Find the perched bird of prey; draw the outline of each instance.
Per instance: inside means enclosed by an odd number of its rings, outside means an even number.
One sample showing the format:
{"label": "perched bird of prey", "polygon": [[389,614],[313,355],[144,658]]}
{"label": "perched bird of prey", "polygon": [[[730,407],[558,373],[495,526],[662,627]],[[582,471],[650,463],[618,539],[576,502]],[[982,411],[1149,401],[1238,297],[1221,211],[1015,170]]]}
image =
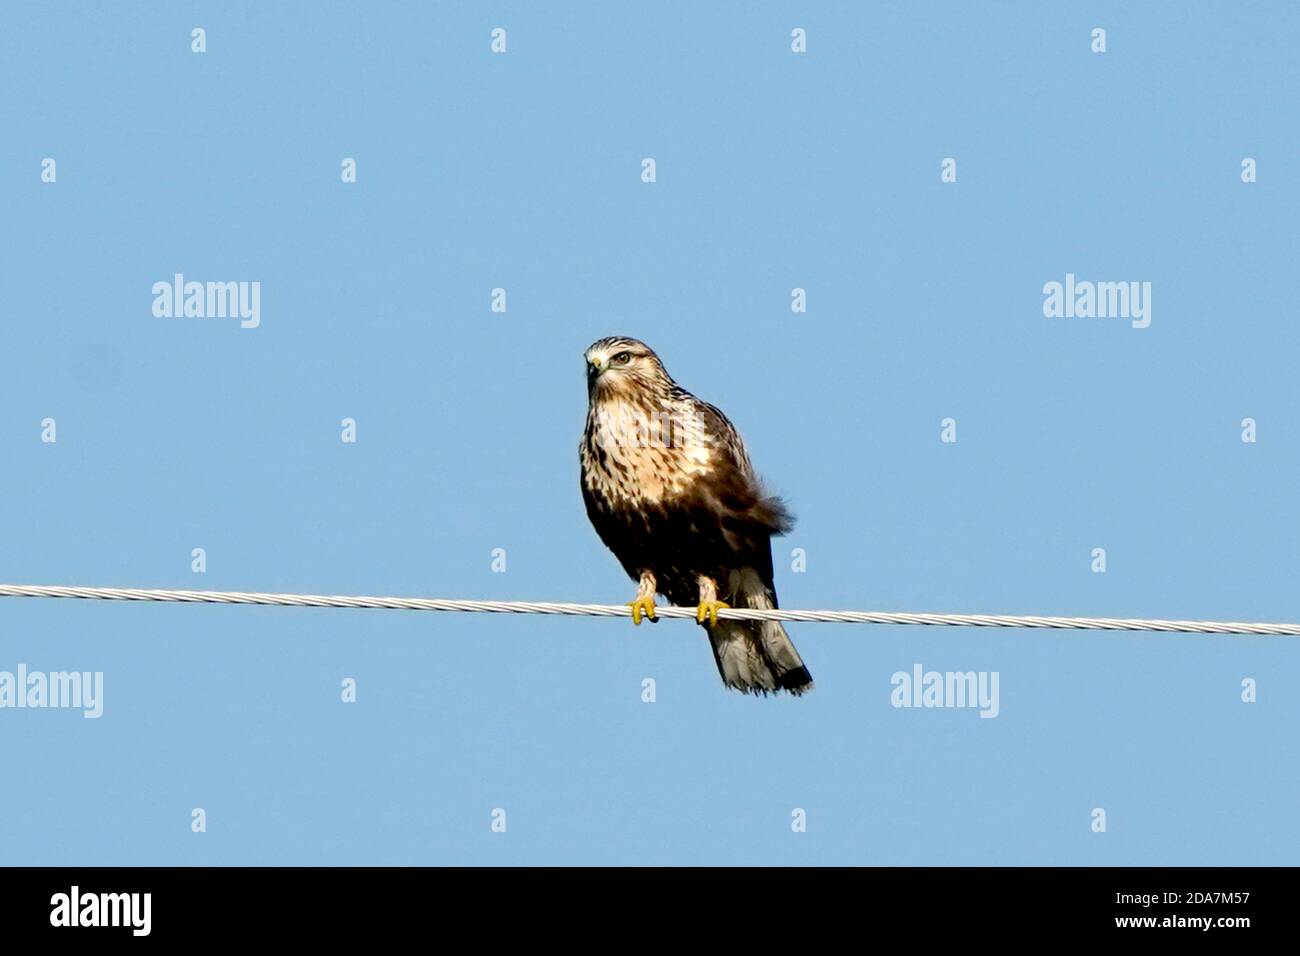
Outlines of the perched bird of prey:
{"label": "perched bird of prey", "polygon": [[655,621],[654,595],[659,592],[675,605],[697,606],[697,620],[706,628],[724,684],[749,694],[785,690],[797,695],[813,688],[811,676],[780,622],[751,622],[719,619],[719,608],[776,608],[770,537],[792,528],[792,519],[780,500],[764,493],[739,434],[720,410],[683,389],[669,375],[655,352],[635,338],[611,337],[598,340],[586,350],[589,408],[580,450],[581,486],[588,515],[599,536],[639,587],[631,604],[634,623],[639,624],[642,614]]}

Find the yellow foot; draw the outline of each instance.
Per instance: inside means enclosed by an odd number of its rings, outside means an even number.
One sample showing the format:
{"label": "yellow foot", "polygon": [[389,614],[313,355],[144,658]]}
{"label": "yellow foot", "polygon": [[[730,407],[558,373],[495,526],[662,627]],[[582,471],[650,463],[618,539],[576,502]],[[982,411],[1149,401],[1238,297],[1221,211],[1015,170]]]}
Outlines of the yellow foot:
{"label": "yellow foot", "polygon": [[654,602],[652,597],[641,597],[631,602],[628,602],[628,606],[632,609],[632,615],[635,626],[641,624],[641,616],[643,612],[651,622],[657,622]]}
{"label": "yellow foot", "polygon": [[715,600],[713,601],[702,601],[697,608],[697,622],[703,624],[707,618],[709,621],[710,625],[716,625],[718,620],[717,614],[720,609],[727,609],[731,606],[724,602]]}

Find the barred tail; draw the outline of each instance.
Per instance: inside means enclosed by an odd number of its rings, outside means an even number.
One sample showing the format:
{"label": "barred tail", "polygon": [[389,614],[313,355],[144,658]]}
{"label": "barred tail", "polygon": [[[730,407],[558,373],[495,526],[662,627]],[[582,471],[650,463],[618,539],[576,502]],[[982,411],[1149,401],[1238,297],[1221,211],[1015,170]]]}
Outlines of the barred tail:
{"label": "barred tail", "polygon": [[[796,696],[814,688],[813,680],[781,622],[751,622],[720,620],[708,629],[715,658],[724,684],[745,693],[768,693],[784,690]],[[747,568],[732,575],[731,603],[737,607],[771,609],[775,604],[773,595],[754,571]]]}

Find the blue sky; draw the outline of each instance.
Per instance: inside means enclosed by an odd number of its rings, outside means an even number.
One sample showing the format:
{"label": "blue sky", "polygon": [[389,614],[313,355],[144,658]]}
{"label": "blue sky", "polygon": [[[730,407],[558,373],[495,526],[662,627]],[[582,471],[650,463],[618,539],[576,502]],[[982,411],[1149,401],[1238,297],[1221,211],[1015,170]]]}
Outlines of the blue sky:
{"label": "blue sky", "polygon": [[[1294,121],[1300,17],[1291,4],[1027,4],[657,4],[614,11],[600,4],[197,4],[180,9],[11,4],[0,37],[4,121],[0,299],[0,581],[623,602],[635,589],[586,523],[575,456],[585,408],[582,349],[613,332],[649,341],[681,384],[726,410],[800,523],[774,550],[784,606],[1300,621],[1295,276],[1300,133]],[[636,629],[622,620],[0,600],[0,669],[103,671],[104,716],[88,721],[72,710],[0,710],[0,862],[34,864],[759,864],[1282,864],[1297,860],[1297,657],[1291,639],[802,625],[790,630],[818,684],[807,698],[755,700],[724,692],[700,629],[680,621]],[[261,325],[153,316],[151,286],[178,273],[197,281],[260,281]],[[1000,674],[1000,714],[892,708],[890,675],[923,667]],[[1070,272],[1082,280],[1151,282],[1152,323],[1043,317],[1043,285]],[[790,51],[793,28],[807,30],[807,54]],[[939,181],[944,158],[957,159],[957,183]],[[791,289],[807,289],[807,312],[791,312]],[[206,29],[207,53],[191,53],[192,28]],[[357,703],[339,701],[345,677],[358,681]],[[490,52],[494,27],[507,30],[507,53]],[[1106,53],[1090,51],[1092,28],[1106,28]],[[344,157],[357,160],[357,183],[340,181]],[[194,547],[206,549],[207,573],[190,572]],[[1241,182],[1243,158],[1257,160],[1258,182]],[[957,421],[957,443],[939,441],[945,417]],[[490,831],[492,809],[507,810],[507,832]],[[507,313],[488,308],[496,287],[507,289]]]}

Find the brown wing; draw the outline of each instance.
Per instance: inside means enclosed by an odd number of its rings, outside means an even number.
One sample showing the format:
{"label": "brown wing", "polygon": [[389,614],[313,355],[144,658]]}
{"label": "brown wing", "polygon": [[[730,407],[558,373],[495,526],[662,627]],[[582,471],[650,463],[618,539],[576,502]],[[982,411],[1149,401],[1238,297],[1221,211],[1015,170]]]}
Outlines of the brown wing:
{"label": "brown wing", "polygon": [[[690,536],[687,546],[698,554],[700,566],[693,571],[708,574],[725,587],[729,572],[745,567],[753,567],[769,590],[774,586],[770,539],[773,535],[789,532],[794,520],[780,498],[767,494],[754,472],[742,439],[728,418],[713,405],[695,399],[714,458],[714,466],[707,476],[700,479],[679,505],[683,513],[680,518]],[[696,584],[691,579],[685,603],[692,603],[698,599]]]}

